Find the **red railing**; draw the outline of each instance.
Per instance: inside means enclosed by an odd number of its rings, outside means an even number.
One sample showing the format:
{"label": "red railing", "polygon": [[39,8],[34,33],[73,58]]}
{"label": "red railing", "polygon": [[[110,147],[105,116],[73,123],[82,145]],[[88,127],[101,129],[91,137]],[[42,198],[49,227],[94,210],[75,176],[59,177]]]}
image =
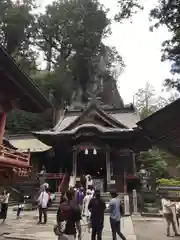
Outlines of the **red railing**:
{"label": "red railing", "polygon": [[3,146],[4,145],[0,145],[0,157],[2,157],[4,158],[0,158],[0,163],[6,164],[5,163],[12,165],[13,165],[17,166],[16,165],[20,167],[22,164],[22,167],[29,167],[30,163],[30,154],[26,154]]}
{"label": "red railing", "polygon": [[66,172],[63,176],[62,181],[61,180],[59,181],[58,192],[61,192],[62,187],[65,182],[66,176]]}

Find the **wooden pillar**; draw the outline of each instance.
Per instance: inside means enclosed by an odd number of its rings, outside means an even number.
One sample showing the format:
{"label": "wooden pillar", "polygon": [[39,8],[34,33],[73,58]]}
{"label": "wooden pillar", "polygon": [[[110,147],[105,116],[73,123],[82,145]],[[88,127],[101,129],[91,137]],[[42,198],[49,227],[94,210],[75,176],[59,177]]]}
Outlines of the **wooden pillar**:
{"label": "wooden pillar", "polygon": [[110,186],[111,182],[111,169],[110,158],[110,154],[109,149],[106,149],[106,165],[107,179],[107,188]]}
{"label": "wooden pillar", "polygon": [[0,146],[3,142],[3,139],[5,130],[6,122],[7,113],[6,112],[2,112],[0,118]]}
{"label": "wooden pillar", "polygon": [[72,172],[74,180],[74,186],[76,184],[77,170],[77,151],[74,147],[73,152],[73,159]]}
{"label": "wooden pillar", "polygon": [[136,155],[135,152],[132,152],[132,156],[133,166],[133,174],[136,175],[136,164],[135,159]]}

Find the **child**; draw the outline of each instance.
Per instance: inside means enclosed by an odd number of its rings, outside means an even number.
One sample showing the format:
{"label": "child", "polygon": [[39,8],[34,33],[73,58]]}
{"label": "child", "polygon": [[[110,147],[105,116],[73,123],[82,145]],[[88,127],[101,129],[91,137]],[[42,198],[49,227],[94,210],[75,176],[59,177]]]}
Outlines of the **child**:
{"label": "child", "polygon": [[17,219],[21,218],[20,217],[20,214],[24,207],[24,198],[23,196],[19,202],[17,210]]}

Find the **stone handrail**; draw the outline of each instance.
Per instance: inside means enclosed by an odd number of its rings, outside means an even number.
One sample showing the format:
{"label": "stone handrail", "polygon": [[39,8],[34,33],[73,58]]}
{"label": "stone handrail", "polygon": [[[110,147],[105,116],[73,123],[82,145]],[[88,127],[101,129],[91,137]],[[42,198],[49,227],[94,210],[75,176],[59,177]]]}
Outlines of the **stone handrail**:
{"label": "stone handrail", "polygon": [[38,176],[42,176],[41,175],[46,179],[61,179],[65,176],[64,175],[63,173],[46,173],[42,174],[38,173]]}

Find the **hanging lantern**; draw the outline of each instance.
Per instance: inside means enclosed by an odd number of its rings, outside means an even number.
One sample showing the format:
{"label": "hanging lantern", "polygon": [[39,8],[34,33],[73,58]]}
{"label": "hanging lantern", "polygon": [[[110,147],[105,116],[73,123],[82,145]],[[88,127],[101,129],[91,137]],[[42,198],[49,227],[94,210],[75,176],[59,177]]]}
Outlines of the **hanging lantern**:
{"label": "hanging lantern", "polygon": [[88,155],[88,149],[85,149],[85,155]]}
{"label": "hanging lantern", "polygon": [[97,150],[95,148],[93,151],[93,155],[97,155]]}

